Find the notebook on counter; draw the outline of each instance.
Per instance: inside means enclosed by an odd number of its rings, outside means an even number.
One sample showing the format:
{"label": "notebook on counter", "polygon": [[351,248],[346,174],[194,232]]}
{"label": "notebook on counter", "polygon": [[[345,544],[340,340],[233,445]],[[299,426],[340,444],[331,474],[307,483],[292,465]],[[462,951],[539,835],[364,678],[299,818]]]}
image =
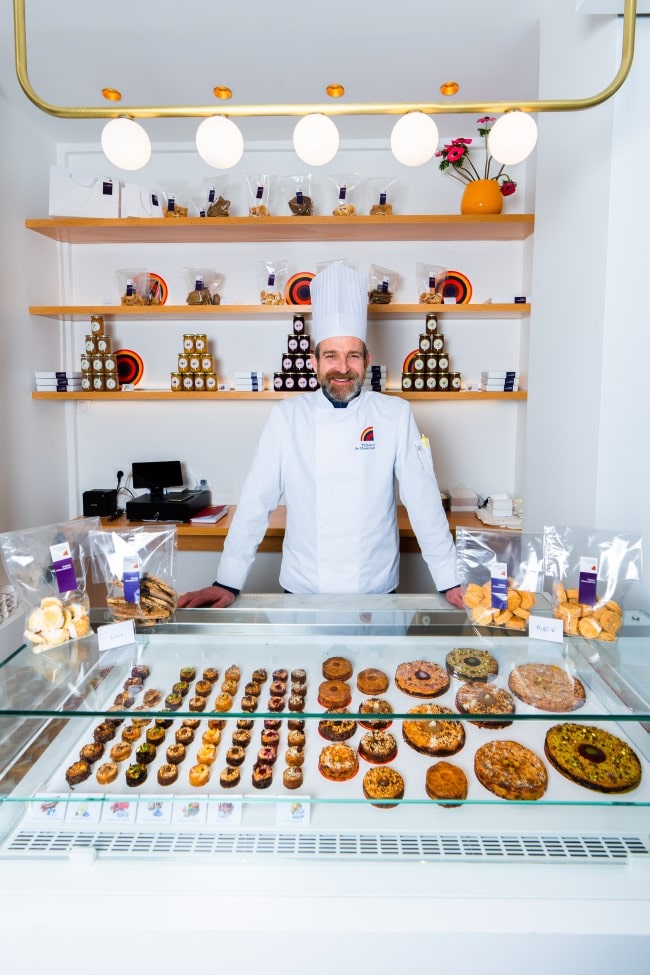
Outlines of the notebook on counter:
{"label": "notebook on counter", "polygon": [[229,509],[229,505],[211,505],[205,507],[190,518],[190,524],[203,524],[216,523],[228,513]]}

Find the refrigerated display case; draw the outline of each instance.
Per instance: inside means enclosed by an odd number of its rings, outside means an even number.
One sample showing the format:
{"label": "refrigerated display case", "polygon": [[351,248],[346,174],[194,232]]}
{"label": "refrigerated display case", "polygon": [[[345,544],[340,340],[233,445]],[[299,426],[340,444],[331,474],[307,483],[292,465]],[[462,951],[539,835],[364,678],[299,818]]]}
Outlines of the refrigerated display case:
{"label": "refrigerated display case", "polygon": [[[287,935],[314,972],[332,970],[332,959],[313,945],[324,934],[344,949],[348,965],[369,939],[380,938],[375,968],[415,960],[435,935],[437,959],[477,967],[464,948],[507,934],[516,958],[526,949],[529,971],[549,962],[560,938],[564,959],[630,959],[647,948],[650,881],[650,618],[630,610],[615,644],[571,638],[555,643],[473,626],[438,597],[392,596],[343,598],[244,596],[229,610],[178,611],[175,622],[139,630],[132,644],[102,651],[96,634],[39,655],[22,645],[0,665],[0,930],[17,931],[46,926],[50,950],[75,928],[84,952],[102,928],[128,937],[133,960],[159,958],[164,931],[177,933],[163,954],[168,965],[186,943],[182,932],[222,932],[218,959],[240,964],[243,934],[250,962],[278,972],[289,962],[284,951],[268,953],[267,936]],[[563,675],[582,691],[572,703],[523,698],[511,690],[530,664]],[[371,724],[362,702],[381,697],[391,708],[384,730],[398,750],[386,763],[369,762],[358,749]],[[469,684],[508,691],[514,711],[460,713],[458,691]],[[607,733],[582,749],[578,774],[568,758],[560,772],[551,733],[576,727]],[[442,760],[460,770],[468,783],[466,797],[431,798],[426,772]],[[334,657],[350,662],[352,674],[337,681],[349,688],[350,699],[325,716],[323,664]],[[535,759],[542,776],[532,800],[513,771],[509,742]],[[460,679],[448,655],[461,647],[472,659],[489,658],[497,668],[482,681]],[[340,782],[324,776],[321,758],[335,736],[354,757]],[[368,795],[370,769],[397,771],[404,795]],[[387,676],[388,689],[375,694],[358,689],[359,674],[369,669]],[[167,750],[184,726],[185,758],[169,772]],[[486,744],[496,742],[507,766],[485,771]],[[435,695],[417,686],[432,663],[440,682]],[[283,774],[289,760],[302,770],[302,784],[288,789]],[[404,664],[414,664],[408,693],[396,682]],[[93,754],[78,783],[74,774],[83,748]],[[637,763],[631,778],[622,768],[621,754]],[[530,933],[547,936],[530,955]],[[110,754],[126,737],[131,754]],[[257,776],[257,765],[269,759],[270,775]],[[206,766],[198,785],[189,769]],[[142,743],[161,738],[135,758]],[[222,774],[236,767],[239,781]],[[426,740],[412,734],[414,721]]]}

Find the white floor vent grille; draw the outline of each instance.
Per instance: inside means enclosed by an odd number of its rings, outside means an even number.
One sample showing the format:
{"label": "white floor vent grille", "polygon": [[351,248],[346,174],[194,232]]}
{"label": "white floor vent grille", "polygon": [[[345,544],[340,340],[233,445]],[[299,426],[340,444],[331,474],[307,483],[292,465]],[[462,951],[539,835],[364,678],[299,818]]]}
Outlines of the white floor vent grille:
{"label": "white floor vent grille", "polygon": [[170,856],[185,858],[266,857],[309,859],[314,858],[441,860],[543,861],[550,862],[621,862],[631,856],[650,855],[648,839],[637,835],[472,833],[398,833],[245,831],[171,831],[147,829],[82,831],[30,829],[22,827],[7,839],[0,851],[1,857],[65,858],[81,850],[90,850],[99,858],[164,858]]}

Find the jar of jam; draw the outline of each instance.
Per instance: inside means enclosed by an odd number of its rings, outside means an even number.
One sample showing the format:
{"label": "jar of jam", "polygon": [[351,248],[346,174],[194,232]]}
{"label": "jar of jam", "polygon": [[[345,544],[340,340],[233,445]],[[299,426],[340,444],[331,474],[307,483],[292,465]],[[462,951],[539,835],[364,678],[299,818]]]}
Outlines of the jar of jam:
{"label": "jar of jam", "polygon": [[189,356],[185,353],[179,353],[177,359],[177,371],[183,374],[190,371],[189,362]]}
{"label": "jar of jam", "polygon": [[99,315],[92,315],[90,319],[90,333],[96,336],[104,334],[104,321],[103,316]]}
{"label": "jar of jam", "polygon": [[216,372],[212,371],[205,371],[205,387],[206,391],[215,392],[218,388],[218,378]]}
{"label": "jar of jam", "polygon": [[104,376],[104,386],[106,391],[117,391],[119,387],[119,381],[116,373],[106,373]]}
{"label": "jar of jam", "polygon": [[306,335],[298,337],[298,351],[303,354],[308,354],[311,350],[311,343],[310,336]]}
{"label": "jar of jam", "polygon": [[425,371],[428,373],[436,372],[438,369],[438,353],[432,352],[427,355],[425,362]]}
{"label": "jar of jam", "polygon": [[108,335],[102,334],[96,336],[96,348],[98,352],[103,353],[111,353],[111,337]]}
{"label": "jar of jam", "polygon": [[284,379],[284,389],[288,391],[292,391],[296,389],[296,377],[292,374],[285,374]]}
{"label": "jar of jam", "polygon": [[401,387],[403,391],[408,391],[412,390],[413,386],[413,374],[406,372],[402,374]]}
{"label": "jar of jam", "polygon": [[201,355],[195,352],[194,353],[190,353],[188,357],[189,371],[195,373],[201,371]]}
{"label": "jar of jam", "polygon": [[305,357],[301,353],[297,353],[294,358],[294,370],[297,372],[301,372],[305,371],[307,366]]}
{"label": "jar of jam", "polygon": [[92,370],[93,374],[102,374],[104,371],[104,355],[97,353],[92,357]]}
{"label": "jar of jam", "polygon": [[84,345],[84,349],[86,353],[90,355],[94,354],[97,350],[96,342],[96,338],[93,334],[85,336]]}
{"label": "jar of jam", "polygon": [[202,372],[195,372],[194,375],[194,391],[205,391],[205,374]]}
{"label": "jar of jam", "polygon": [[97,392],[105,390],[104,377],[103,373],[99,374],[93,372],[92,381],[92,385],[93,391]]}
{"label": "jar of jam", "polygon": [[437,331],[437,316],[432,313],[428,313],[425,318],[425,331],[430,334],[431,334]]}
{"label": "jar of jam", "polygon": [[117,375],[117,357],[115,353],[108,353],[103,356],[104,362],[104,371],[106,374],[110,374]]}
{"label": "jar of jam", "polygon": [[200,370],[206,373],[214,372],[214,354],[205,352],[201,355],[200,366]]}
{"label": "jar of jam", "polygon": [[424,373],[426,364],[425,356],[422,354],[417,354],[413,359],[413,368],[415,373]]}
{"label": "jar of jam", "polygon": [[438,367],[441,372],[445,372],[449,370],[449,357],[447,353],[441,352],[438,358]]}
{"label": "jar of jam", "polygon": [[170,377],[170,386],[172,391],[177,392],[182,390],[182,374],[179,372],[171,372]]}
{"label": "jar of jam", "polygon": [[203,333],[194,334],[193,338],[194,342],[194,351],[201,353],[207,352],[208,343],[207,339],[207,335]]}
{"label": "jar of jam", "polygon": [[287,343],[287,351],[293,354],[297,353],[299,349],[299,338],[296,334],[292,334],[288,336]]}
{"label": "jar of jam", "polygon": [[81,373],[88,373],[92,372],[92,356],[84,352],[81,356],[80,363]]}
{"label": "jar of jam", "polygon": [[415,374],[413,380],[413,389],[416,391],[420,391],[424,390],[425,386],[425,376],[422,374]]}
{"label": "jar of jam", "polygon": [[294,357],[292,353],[287,353],[283,355],[282,362],[282,371],[286,373],[292,371],[294,367]]}
{"label": "jar of jam", "polygon": [[443,351],[444,347],[444,335],[437,333],[432,339],[432,349],[437,352]]}
{"label": "jar of jam", "polygon": [[424,333],[419,336],[419,351],[426,353],[431,350],[431,337],[429,333]]}
{"label": "jar of jam", "polygon": [[437,373],[428,373],[425,377],[425,387],[427,391],[435,391],[438,387],[438,377]]}
{"label": "jar of jam", "polygon": [[182,387],[183,391],[194,391],[194,377],[192,373],[187,372],[182,375]]}
{"label": "jar of jam", "polygon": [[81,390],[88,391],[92,390],[92,380],[93,378],[91,373],[86,373],[82,375],[81,382]]}
{"label": "jar of jam", "polygon": [[438,389],[441,391],[447,391],[450,386],[450,377],[448,372],[440,372],[438,375]]}
{"label": "jar of jam", "polygon": [[293,330],[294,334],[299,335],[304,334],[305,330],[305,320],[303,314],[293,314]]}
{"label": "jar of jam", "polygon": [[450,389],[456,391],[461,389],[461,372],[450,372],[449,376],[450,380]]}
{"label": "jar of jam", "polygon": [[307,374],[303,373],[299,375],[298,374],[296,384],[298,389],[302,391],[307,390],[308,386],[308,379]]}
{"label": "jar of jam", "polygon": [[280,391],[284,389],[284,375],[280,372],[275,372],[273,378],[273,387],[274,391]]}
{"label": "jar of jam", "polygon": [[185,333],[183,336],[182,348],[185,353],[190,353],[195,351],[195,338],[194,334]]}

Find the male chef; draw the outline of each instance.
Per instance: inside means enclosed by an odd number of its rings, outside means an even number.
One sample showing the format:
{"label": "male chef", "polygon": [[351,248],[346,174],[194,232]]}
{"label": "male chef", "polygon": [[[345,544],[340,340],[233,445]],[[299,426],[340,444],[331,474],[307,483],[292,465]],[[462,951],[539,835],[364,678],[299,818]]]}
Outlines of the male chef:
{"label": "male chef", "polygon": [[408,402],[363,388],[370,357],[365,344],[367,321],[367,290],[364,276],[340,260],[327,265],[311,282],[313,361],[321,389],[281,401],[273,407],[262,434],[225,542],[215,584],[180,596],[178,607],[225,607],[232,603],[243,587],[272,512],[285,496],[286,524],[279,581],[285,592],[299,594],[391,593],[399,582],[399,546],[395,482],[435,585],[451,604],[462,609],[454,545],[441,502],[428,442],[419,432]]}

